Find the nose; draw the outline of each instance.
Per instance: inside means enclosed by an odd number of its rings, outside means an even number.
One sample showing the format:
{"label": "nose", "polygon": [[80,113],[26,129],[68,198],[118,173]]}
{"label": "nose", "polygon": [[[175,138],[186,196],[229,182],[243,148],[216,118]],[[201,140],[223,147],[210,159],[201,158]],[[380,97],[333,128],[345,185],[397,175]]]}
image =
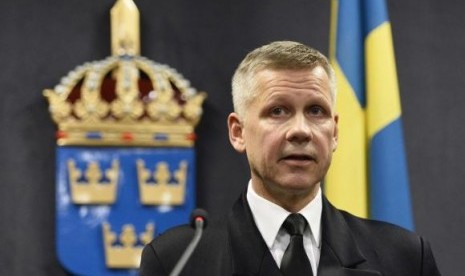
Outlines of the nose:
{"label": "nose", "polygon": [[307,142],[312,140],[313,136],[311,125],[311,123],[306,119],[304,115],[295,115],[289,122],[290,126],[286,135],[286,139],[290,142],[298,143],[302,143]]}

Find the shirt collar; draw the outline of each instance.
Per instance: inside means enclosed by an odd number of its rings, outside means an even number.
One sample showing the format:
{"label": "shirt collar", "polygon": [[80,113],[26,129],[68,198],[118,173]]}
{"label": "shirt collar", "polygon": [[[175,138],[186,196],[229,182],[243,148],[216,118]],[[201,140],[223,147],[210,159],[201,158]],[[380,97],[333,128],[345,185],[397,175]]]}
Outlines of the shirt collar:
{"label": "shirt collar", "polygon": [[[247,194],[247,198],[255,223],[269,249],[275,240],[279,230],[287,217],[291,213],[284,209],[280,206],[267,200],[260,196],[254,191],[250,180],[248,185]],[[304,216],[309,223],[310,229],[318,247],[320,247],[321,241],[321,231],[320,233],[321,225],[322,203],[321,187],[319,188],[317,194],[314,199],[298,212]]]}

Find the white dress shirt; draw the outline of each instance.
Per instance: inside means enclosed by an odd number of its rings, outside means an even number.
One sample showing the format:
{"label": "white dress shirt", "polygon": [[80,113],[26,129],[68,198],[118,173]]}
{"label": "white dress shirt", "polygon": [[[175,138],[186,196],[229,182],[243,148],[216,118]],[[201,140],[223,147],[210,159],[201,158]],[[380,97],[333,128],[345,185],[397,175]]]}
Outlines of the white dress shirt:
{"label": "white dress shirt", "polygon": [[[281,226],[290,213],[282,207],[267,200],[257,194],[253,189],[251,180],[249,181],[247,193],[247,200],[249,204],[255,223],[279,268],[285,251],[290,241],[290,236]],[[301,210],[297,212],[304,216],[308,223],[309,227],[306,227],[303,237],[304,247],[311,264],[314,276],[317,276],[317,270],[320,258],[321,238],[321,226],[322,200],[321,189],[319,189],[314,199]]]}

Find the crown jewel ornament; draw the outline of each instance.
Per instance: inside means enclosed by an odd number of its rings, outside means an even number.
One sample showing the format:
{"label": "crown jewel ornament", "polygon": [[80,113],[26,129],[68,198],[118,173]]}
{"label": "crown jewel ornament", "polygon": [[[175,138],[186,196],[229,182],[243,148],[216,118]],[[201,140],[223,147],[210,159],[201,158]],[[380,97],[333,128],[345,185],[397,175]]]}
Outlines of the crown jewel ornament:
{"label": "crown jewel ornament", "polygon": [[132,0],[119,0],[111,10],[112,28],[112,56],[102,60],[84,63],[68,73],[53,89],[44,89],[44,95],[49,103],[49,110],[54,121],[58,125],[57,140],[58,145],[104,145],[192,147],[195,139],[194,130],[202,115],[202,104],[206,97],[204,92],[198,93],[180,73],[166,65],[157,63],[139,55],[139,13]]}

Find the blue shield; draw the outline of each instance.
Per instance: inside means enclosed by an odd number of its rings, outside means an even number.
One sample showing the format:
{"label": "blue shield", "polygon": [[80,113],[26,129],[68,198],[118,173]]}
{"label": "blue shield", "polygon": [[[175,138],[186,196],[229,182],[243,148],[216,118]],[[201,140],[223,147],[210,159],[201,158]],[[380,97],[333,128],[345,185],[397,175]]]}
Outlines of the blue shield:
{"label": "blue shield", "polygon": [[143,245],[148,242],[158,233],[177,225],[186,223],[195,205],[195,153],[193,148],[142,148],[82,147],[58,146],[57,151],[56,223],[57,249],[60,262],[71,272],[78,275],[137,275],[137,270]]}

